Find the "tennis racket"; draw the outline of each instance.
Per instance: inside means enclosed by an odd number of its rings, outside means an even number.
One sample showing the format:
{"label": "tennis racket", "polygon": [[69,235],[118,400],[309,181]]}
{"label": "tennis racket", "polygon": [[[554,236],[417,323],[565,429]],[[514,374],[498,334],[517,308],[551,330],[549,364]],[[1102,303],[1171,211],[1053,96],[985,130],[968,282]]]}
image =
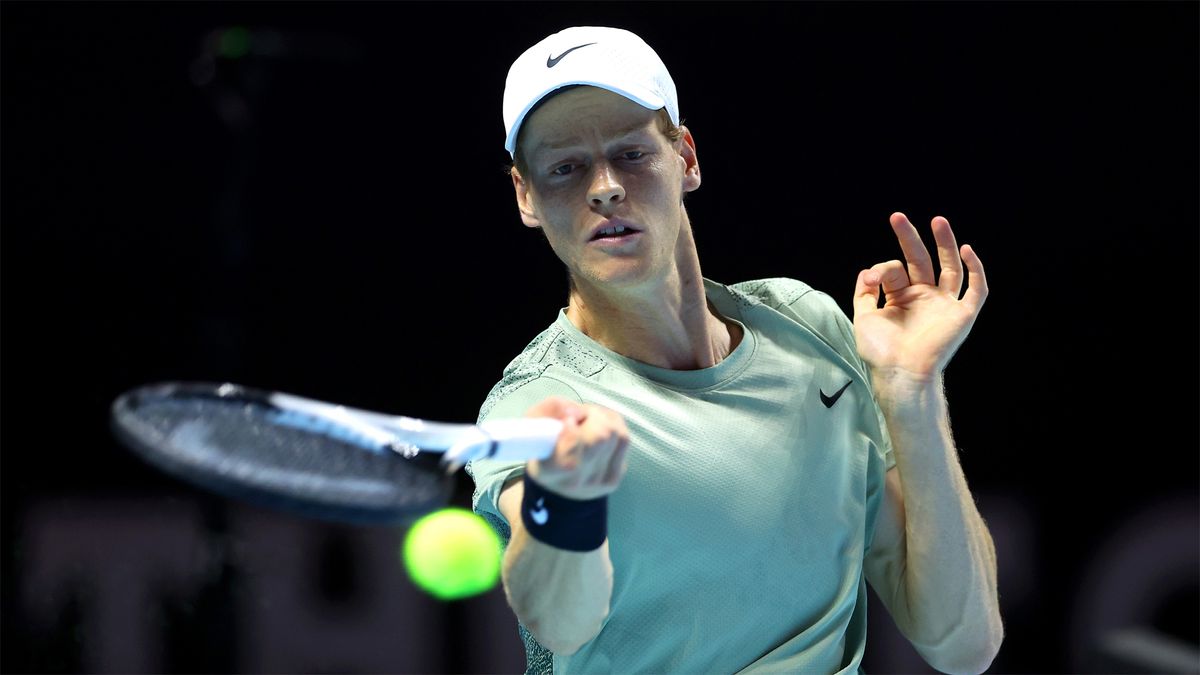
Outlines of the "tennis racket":
{"label": "tennis racket", "polygon": [[311,517],[353,523],[396,524],[447,504],[453,491],[452,473],[469,461],[481,458],[504,460],[545,459],[551,455],[563,423],[551,418],[529,418],[489,421],[479,424],[437,422],[362,410],[279,392],[261,390],[230,383],[168,382],[143,386],[122,393],[111,405],[111,421],[116,437],[153,466],[210,491]]}

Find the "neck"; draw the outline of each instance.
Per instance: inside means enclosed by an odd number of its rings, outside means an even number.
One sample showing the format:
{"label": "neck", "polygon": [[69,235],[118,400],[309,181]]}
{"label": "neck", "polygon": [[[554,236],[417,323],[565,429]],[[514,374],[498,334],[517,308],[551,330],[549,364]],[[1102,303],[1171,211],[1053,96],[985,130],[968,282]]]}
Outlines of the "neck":
{"label": "neck", "polygon": [[567,316],[580,331],[608,349],[632,359],[655,366],[677,370],[693,370],[711,367],[719,363],[731,353],[741,339],[741,328],[732,322],[725,320],[707,300],[696,247],[686,210],[683,215],[672,268],[664,278],[640,288],[614,289],[577,281],[567,309]]}

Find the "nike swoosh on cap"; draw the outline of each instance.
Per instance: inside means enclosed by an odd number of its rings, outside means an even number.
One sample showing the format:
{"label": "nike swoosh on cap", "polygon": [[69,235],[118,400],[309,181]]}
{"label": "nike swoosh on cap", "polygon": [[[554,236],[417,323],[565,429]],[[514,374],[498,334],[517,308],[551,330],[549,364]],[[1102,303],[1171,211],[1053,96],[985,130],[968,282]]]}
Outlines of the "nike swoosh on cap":
{"label": "nike swoosh on cap", "polygon": [[557,57],[548,56],[546,64],[547,68],[552,68],[568,54],[575,50],[588,46],[596,44],[595,42],[591,43],[588,43],[576,46],[566,50]]}
{"label": "nike swoosh on cap", "polygon": [[826,408],[831,408],[853,382],[851,379],[831,396],[827,396],[823,391],[819,389],[821,401]]}

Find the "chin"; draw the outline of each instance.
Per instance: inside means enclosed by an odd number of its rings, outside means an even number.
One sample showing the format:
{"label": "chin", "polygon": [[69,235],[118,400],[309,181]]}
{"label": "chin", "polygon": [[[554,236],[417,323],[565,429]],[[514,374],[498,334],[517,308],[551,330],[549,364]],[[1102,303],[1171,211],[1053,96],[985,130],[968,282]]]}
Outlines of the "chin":
{"label": "chin", "polygon": [[584,279],[590,284],[600,288],[631,288],[648,285],[655,284],[661,281],[661,275],[654,274],[652,269],[642,264],[630,264],[626,265],[607,265],[597,268],[587,269],[584,274],[576,275],[577,280]]}

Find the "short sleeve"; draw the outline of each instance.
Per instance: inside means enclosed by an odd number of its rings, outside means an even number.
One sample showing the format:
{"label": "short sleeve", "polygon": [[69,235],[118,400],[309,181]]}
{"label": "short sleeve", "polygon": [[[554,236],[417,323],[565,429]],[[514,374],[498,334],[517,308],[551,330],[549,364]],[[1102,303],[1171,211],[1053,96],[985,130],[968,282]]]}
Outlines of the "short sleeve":
{"label": "short sleeve", "polygon": [[[794,315],[803,318],[844,358],[852,364],[861,373],[873,395],[874,390],[869,369],[858,353],[854,333],[853,323],[833,298],[821,291],[810,290],[797,296],[787,305]],[[885,473],[895,466],[891,440],[881,408],[875,400],[873,406],[879,429],[878,449],[882,456]]]}
{"label": "short sleeve", "polygon": [[[497,532],[506,546],[511,533],[510,527],[498,507],[499,496],[504,486],[512,479],[523,475],[525,463],[521,461],[501,461],[480,459],[468,463],[466,470],[475,483],[472,500],[472,509],[490,523]],[[485,403],[487,414],[480,417],[480,421],[523,417],[530,407],[550,396],[557,396],[582,403],[581,399],[574,389],[554,377],[544,376],[528,381],[517,388],[505,392],[503,398]]]}
{"label": "short sleeve", "polygon": [[[883,456],[884,468],[885,474],[895,466],[896,462],[894,457],[892,445],[883,412],[877,402],[874,406],[880,430],[880,445],[879,449]],[[869,380],[869,372],[867,376]]]}

